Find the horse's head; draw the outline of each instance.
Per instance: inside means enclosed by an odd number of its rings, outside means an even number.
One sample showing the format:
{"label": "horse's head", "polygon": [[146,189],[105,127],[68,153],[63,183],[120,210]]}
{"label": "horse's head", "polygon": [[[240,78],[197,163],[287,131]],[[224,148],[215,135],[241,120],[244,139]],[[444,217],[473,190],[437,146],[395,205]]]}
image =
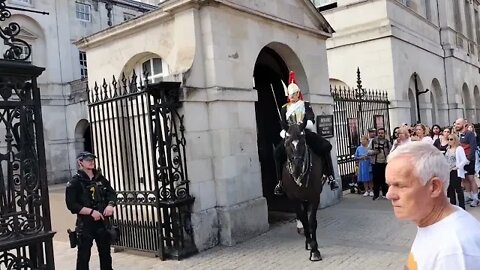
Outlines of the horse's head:
{"label": "horse's head", "polygon": [[287,155],[287,167],[289,172],[294,179],[298,179],[303,175],[301,175],[304,170],[304,163],[306,158],[307,152],[307,148],[304,131],[301,130],[300,126],[296,124],[290,125],[285,138],[285,148]]}

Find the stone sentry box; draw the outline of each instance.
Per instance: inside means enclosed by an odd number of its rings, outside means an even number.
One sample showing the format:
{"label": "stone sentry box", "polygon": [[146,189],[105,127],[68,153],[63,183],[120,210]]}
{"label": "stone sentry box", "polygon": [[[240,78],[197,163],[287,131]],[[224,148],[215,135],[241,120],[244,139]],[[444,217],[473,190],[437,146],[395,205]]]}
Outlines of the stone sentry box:
{"label": "stone sentry box", "polygon": [[[163,80],[181,82],[182,91],[180,98],[182,105],[180,112],[184,117],[187,161],[191,195],[195,197],[191,218],[195,243],[199,251],[219,244],[234,245],[268,230],[268,205],[262,189],[262,175],[257,138],[258,127],[256,117],[255,105],[258,101],[258,90],[253,89],[252,79],[256,62],[260,52],[266,47],[276,52],[288,68],[296,72],[300,87],[317,114],[333,114],[333,101],[329,89],[325,41],[334,31],[309,0],[247,1],[202,1],[188,0],[184,1],[167,1],[161,4],[158,9],[135,19],[83,39],[76,43],[79,48],[86,51],[89,62],[89,82],[99,81],[114,74],[124,73],[128,76],[147,55],[161,58],[168,63],[170,75]],[[321,198],[321,206],[325,207],[339,201],[341,194],[325,188]]]}

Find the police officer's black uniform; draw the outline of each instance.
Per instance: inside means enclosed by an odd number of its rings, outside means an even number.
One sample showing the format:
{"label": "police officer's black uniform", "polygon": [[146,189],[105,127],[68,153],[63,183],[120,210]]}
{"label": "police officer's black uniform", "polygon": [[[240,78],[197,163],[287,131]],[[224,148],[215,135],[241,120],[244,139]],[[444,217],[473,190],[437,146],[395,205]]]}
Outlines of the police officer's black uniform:
{"label": "police officer's black uniform", "polygon": [[78,239],[77,270],[88,270],[91,253],[91,249],[94,239],[98,248],[101,270],[112,270],[112,260],[110,252],[110,237],[106,227],[106,216],[104,220],[95,221],[91,215],[83,215],[79,214],[80,210],[84,207],[90,208],[102,213],[109,204],[115,207],[116,197],[115,192],[106,178],[96,171],[94,171],[94,177],[90,180],[89,176],[84,171],[79,170],[75,176],[68,183],[66,189],[66,201],[67,207],[73,214],[77,214],[76,229]]}

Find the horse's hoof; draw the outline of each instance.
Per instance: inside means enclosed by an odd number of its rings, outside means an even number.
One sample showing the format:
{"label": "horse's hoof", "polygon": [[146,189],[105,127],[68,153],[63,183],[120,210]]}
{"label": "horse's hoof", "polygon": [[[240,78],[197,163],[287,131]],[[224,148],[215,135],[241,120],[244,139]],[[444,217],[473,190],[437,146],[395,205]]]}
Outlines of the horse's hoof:
{"label": "horse's hoof", "polygon": [[304,229],[302,228],[297,228],[297,233],[301,235],[305,234],[304,233]]}
{"label": "horse's hoof", "polygon": [[321,255],[319,251],[311,251],[310,254],[310,261],[321,261],[322,259]]}

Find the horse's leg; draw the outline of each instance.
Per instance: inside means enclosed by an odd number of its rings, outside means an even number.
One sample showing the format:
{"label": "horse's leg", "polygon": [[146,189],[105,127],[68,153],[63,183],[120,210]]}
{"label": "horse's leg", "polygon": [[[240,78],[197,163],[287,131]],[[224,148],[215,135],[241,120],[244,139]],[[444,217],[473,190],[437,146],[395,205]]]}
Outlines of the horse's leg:
{"label": "horse's leg", "polygon": [[304,233],[304,228],[302,223],[298,217],[297,216],[296,221],[297,233],[301,235],[305,234]]}
{"label": "horse's leg", "polygon": [[303,216],[304,214],[307,219],[307,221],[305,224],[308,229],[306,232],[304,229],[304,234],[306,235],[306,239],[305,246],[306,250],[310,250],[311,249],[310,245],[311,235],[311,229],[308,222],[308,213],[309,205],[308,201],[304,201],[302,202],[302,206]]}
{"label": "horse's leg", "polygon": [[[304,227],[301,221],[300,222],[300,217],[298,213],[297,213],[296,217],[297,229],[297,233],[301,235],[305,234],[304,233]],[[302,202],[303,207],[307,207],[305,205],[305,202]],[[306,212],[305,215],[307,215]],[[303,211],[305,211],[304,209]]]}
{"label": "horse's leg", "polygon": [[318,206],[319,202],[318,202],[311,205],[311,210],[309,218],[309,227],[311,231],[310,248],[311,246],[310,256],[310,260],[313,261],[318,261],[322,260],[322,258],[319,250],[318,249],[318,245],[316,237],[317,223],[317,214]]}
{"label": "horse's leg", "polygon": [[305,212],[302,206],[303,206],[301,201],[298,201],[298,203],[296,203],[296,210],[297,216],[300,220],[303,225],[304,234],[306,238],[305,247],[308,251],[308,244],[310,241],[310,232],[308,222],[308,216],[306,210]]}

